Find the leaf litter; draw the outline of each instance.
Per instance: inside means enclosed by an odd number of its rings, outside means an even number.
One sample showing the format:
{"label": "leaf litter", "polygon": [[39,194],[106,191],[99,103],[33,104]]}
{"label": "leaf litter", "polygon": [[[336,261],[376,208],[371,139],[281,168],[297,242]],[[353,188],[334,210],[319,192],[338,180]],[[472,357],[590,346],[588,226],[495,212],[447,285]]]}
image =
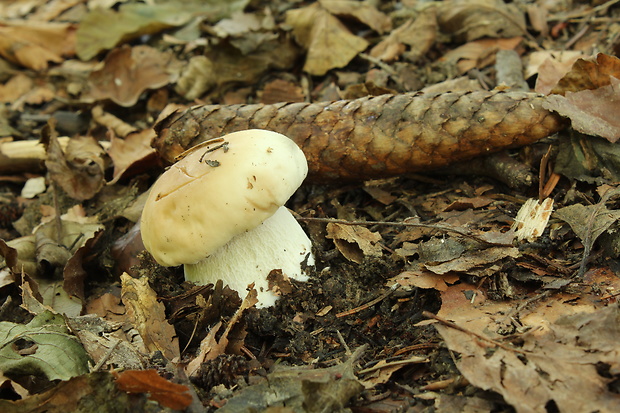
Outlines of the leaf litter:
{"label": "leaf litter", "polygon": [[[2,324],[10,331],[0,353],[1,384],[10,398],[0,400],[1,411],[92,411],[95,407],[243,411],[420,411],[431,407],[439,411],[613,411],[618,402],[617,328],[618,265],[616,118],[618,75],[613,20],[619,10],[614,1],[570,9],[562,2],[446,1],[438,4],[410,1],[381,3],[322,0],[314,3],[276,2],[125,2],[40,0],[0,3],[0,98],[6,105],[0,113],[0,283]],[[244,299],[220,283],[197,287],[184,282],[182,270],[159,268],[143,250],[137,224],[145,192],[165,167],[168,154],[151,147],[157,121],[197,104],[223,105],[353,99],[375,94],[424,91],[469,93],[507,84],[500,68],[507,56],[516,57],[521,82],[546,95],[543,106],[565,117],[570,127],[543,141],[475,165],[461,161],[436,175],[427,170],[369,179],[362,173],[348,183],[306,184],[289,203],[312,238],[319,264],[307,283],[293,285],[273,309],[256,310],[251,294]],[[190,117],[175,136],[194,138],[202,132],[200,119]],[[503,164],[514,160],[527,172],[507,178]],[[586,32],[579,26],[584,18],[600,19]],[[371,152],[378,146],[369,141],[367,162],[382,162]],[[226,122],[236,119],[247,107],[235,106]],[[503,116],[497,110],[485,112],[486,122]],[[26,182],[39,183],[38,189],[21,192]],[[188,143],[171,140],[175,151]]]}

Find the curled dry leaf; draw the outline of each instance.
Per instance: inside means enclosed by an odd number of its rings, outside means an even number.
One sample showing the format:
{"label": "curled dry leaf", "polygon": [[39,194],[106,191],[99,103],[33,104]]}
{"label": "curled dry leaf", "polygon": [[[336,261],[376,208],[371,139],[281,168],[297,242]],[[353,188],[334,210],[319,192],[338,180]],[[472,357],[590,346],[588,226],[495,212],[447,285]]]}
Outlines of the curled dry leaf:
{"label": "curled dry leaf", "polygon": [[392,28],[392,23],[390,17],[379,11],[371,2],[350,0],[319,0],[320,5],[332,14],[336,15],[352,17],[365,24],[375,31],[379,33],[389,32]]}
{"label": "curled dry leaf", "polygon": [[384,39],[371,49],[370,55],[377,58],[387,61],[393,60],[400,56],[405,50],[405,45],[410,47],[408,58],[412,60],[422,56],[427,52],[435,42],[438,27],[435,7],[429,7],[423,11],[414,19],[410,19],[394,30]]}
{"label": "curled dry leaf", "polygon": [[443,56],[440,60],[456,62],[459,73],[463,74],[474,68],[482,69],[494,63],[496,54],[498,50],[513,50],[517,48],[522,41],[522,37],[512,37],[514,38],[491,39],[481,39],[467,43],[450,51]]}
{"label": "curled dry leaf", "polygon": [[154,160],[156,152],[150,145],[151,140],[155,137],[155,133],[153,129],[148,129],[130,134],[124,139],[117,138],[113,136],[111,139],[111,146],[108,150],[108,154],[114,163],[114,169],[113,178],[110,184],[117,182],[130,168],[140,169],[141,165],[148,165],[150,160]]}
{"label": "curled dry leaf", "polygon": [[566,92],[565,96],[551,94],[543,105],[546,109],[554,111],[570,119],[573,129],[588,135],[600,136],[614,143],[620,139],[620,119],[618,115],[620,111],[620,80],[610,76],[610,84],[594,90],[584,90],[577,92]]}
{"label": "curled dry leaf", "polygon": [[324,75],[329,69],[344,67],[360,52],[366,49],[368,42],[362,38],[354,35],[335,17],[319,3],[315,3],[309,6],[288,11],[286,15],[286,23],[293,27],[293,33],[297,42],[307,49],[307,55],[304,70],[313,75]]}
{"label": "curled dry leaf", "polygon": [[467,42],[486,37],[498,38],[496,37],[506,38],[520,36],[525,33],[525,17],[515,4],[507,4],[501,0],[453,0],[443,2],[438,12],[438,20],[442,31],[452,34],[457,40]]}
{"label": "curled dry leaf", "polygon": [[357,263],[361,263],[365,257],[376,257],[381,256],[382,252],[380,242],[382,238],[378,232],[372,232],[364,227],[356,225],[346,225],[335,223],[329,223],[327,226],[327,238],[333,239],[338,250],[349,260]]}
{"label": "curled dry leaf", "polygon": [[144,277],[140,278],[134,278],[125,273],[121,274],[122,294],[122,301],[127,310],[127,314],[133,325],[139,332],[148,351],[151,352],[160,351],[165,359],[172,361],[180,356],[178,340],[173,326],[169,324],[166,318],[164,305],[157,300],[157,295],[151,288],[148,283],[148,279]]}
{"label": "curled dry leaf", "polygon": [[148,393],[150,400],[156,401],[165,407],[175,410],[182,410],[188,407],[192,403],[192,398],[188,386],[173,383],[163,378],[154,370],[129,370],[119,373],[116,382],[119,389],[129,393]]}
{"label": "curled dry leaf", "polygon": [[171,54],[160,52],[148,46],[143,45],[132,47],[125,45],[120,48],[112,50],[105,59],[103,69],[90,73],[89,82],[91,89],[83,98],[87,101],[95,101],[109,99],[122,106],[127,107],[135,105],[142,93],[148,89],[155,89],[167,85],[173,79],[167,69],[173,58]]}
{"label": "curled dry leaf", "polygon": [[570,70],[558,82],[557,86],[552,89],[550,93],[553,94],[566,95],[566,92],[578,92],[586,90],[594,90],[611,84],[613,78],[620,79],[620,60],[616,57],[599,53],[594,60],[581,58],[575,61]]}
{"label": "curled dry leaf", "polygon": [[0,25],[0,56],[12,62],[34,70],[46,70],[49,62],[61,63],[64,56],[72,56],[75,52],[75,26],[65,23],[53,23],[37,21],[28,22],[24,21],[12,22],[3,21]]}
{"label": "curled dry leaf", "polygon": [[77,137],[70,140],[65,150],[61,148],[55,131],[50,132],[50,128],[47,128],[48,138],[47,156],[45,163],[51,178],[58,185],[72,198],[78,200],[90,199],[100,190],[104,183],[104,162],[102,158],[103,150],[96,140],[92,137]]}
{"label": "curled dry leaf", "polygon": [[595,61],[582,59],[577,60],[571,69],[558,83],[551,91],[551,95],[543,106],[569,118],[574,129],[585,134],[600,136],[612,142],[616,142],[620,137],[620,121],[617,114],[620,109],[620,59],[600,53],[597,56]]}

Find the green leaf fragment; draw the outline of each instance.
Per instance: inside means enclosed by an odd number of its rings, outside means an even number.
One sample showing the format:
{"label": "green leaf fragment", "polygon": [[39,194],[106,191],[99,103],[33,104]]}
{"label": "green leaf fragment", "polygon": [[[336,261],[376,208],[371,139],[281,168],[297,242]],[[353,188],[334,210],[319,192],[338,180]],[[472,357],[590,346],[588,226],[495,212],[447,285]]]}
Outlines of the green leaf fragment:
{"label": "green leaf fragment", "polygon": [[88,373],[90,359],[80,342],[71,335],[62,316],[47,311],[38,315],[26,325],[9,322],[0,322],[0,371],[6,376],[10,378],[29,375],[39,377],[43,375],[49,380],[66,380],[76,376]]}

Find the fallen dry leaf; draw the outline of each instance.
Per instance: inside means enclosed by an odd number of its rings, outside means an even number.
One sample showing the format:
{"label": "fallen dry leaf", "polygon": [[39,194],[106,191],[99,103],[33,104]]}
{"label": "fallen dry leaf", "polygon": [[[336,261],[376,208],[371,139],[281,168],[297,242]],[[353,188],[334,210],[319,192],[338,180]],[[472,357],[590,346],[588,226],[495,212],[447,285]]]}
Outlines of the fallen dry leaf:
{"label": "fallen dry leaf", "polygon": [[375,31],[381,34],[392,30],[392,23],[390,17],[381,12],[370,2],[361,2],[353,0],[319,0],[320,5],[332,14],[337,15],[352,17],[365,24]]}
{"label": "fallen dry leaf", "polygon": [[149,164],[149,159],[154,160],[156,152],[150,145],[151,140],[155,137],[155,133],[153,129],[146,129],[139,132],[129,134],[124,140],[113,136],[111,139],[111,145],[107,152],[114,164],[113,180],[108,184],[116,183],[131,168],[139,171],[140,165]]}
{"label": "fallen dry leaf", "polygon": [[456,283],[459,279],[459,276],[454,273],[450,273],[439,275],[427,270],[422,269],[418,270],[411,270],[402,272],[388,281],[390,285],[397,283],[403,286],[411,286],[426,289],[432,288],[438,291],[446,291],[449,285]]}
{"label": "fallen dry leaf", "polygon": [[575,51],[538,51],[530,54],[525,67],[525,80],[537,74],[535,89],[536,93],[549,94],[553,88],[557,85],[558,81],[564,77],[570,70],[574,63],[580,58],[584,57],[583,52]]}
{"label": "fallen dry leaf", "polygon": [[135,105],[142,93],[148,89],[156,89],[166,85],[172,81],[172,76],[166,69],[172,59],[172,55],[168,53],[162,53],[153,48],[143,45],[132,47],[125,45],[112,51],[106,56],[103,69],[92,72],[89,77],[90,92],[81,97],[86,101],[95,101],[109,99],[122,106],[127,107]]}
{"label": "fallen dry leaf", "polygon": [[435,42],[437,35],[438,27],[435,8],[429,7],[424,10],[414,19],[410,19],[394,30],[392,30],[388,36],[371,49],[370,54],[372,56],[385,61],[393,61],[406,51],[405,45],[409,46],[408,58],[414,60],[426,54]]}
{"label": "fallen dry leaf", "polygon": [[86,137],[77,137],[70,139],[64,152],[58,141],[57,135],[52,126],[47,128],[48,140],[47,155],[45,163],[52,179],[71,197],[78,200],[91,199],[100,190],[104,183],[104,163],[102,158],[103,150],[92,136]]}
{"label": "fallen dry leaf", "polygon": [[293,33],[297,42],[307,49],[307,55],[304,70],[313,75],[324,75],[329,69],[344,67],[360,52],[366,49],[368,42],[362,38],[352,34],[343,24],[318,2],[309,6],[288,11],[286,15],[286,23],[293,27]]}
{"label": "fallen dry leaf", "polygon": [[452,34],[459,41],[468,42],[485,37],[495,38],[499,37],[506,38],[524,35],[526,28],[524,15],[515,4],[508,4],[501,0],[452,0],[442,2],[438,14],[438,20],[440,27],[443,31]]}
{"label": "fallen dry leaf", "polygon": [[225,354],[228,346],[232,343],[232,339],[229,335],[233,328],[241,318],[245,310],[252,307],[258,302],[256,289],[252,288],[248,293],[234,315],[229,321],[223,333],[217,339],[216,335],[219,331],[222,325],[222,321],[217,322],[209,331],[207,335],[201,342],[199,348],[199,352],[197,356],[187,364],[186,370],[188,377],[194,377],[198,374],[201,364],[206,361],[215,359],[218,355]]}
{"label": "fallen dry leaf", "polygon": [[620,59],[614,56],[598,53],[595,59],[585,59],[581,58],[575,61],[571,68],[558,82],[557,86],[552,89],[550,93],[564,95],[568,92],[578,92],[588,90],[595,90],[611,84],[613,78],[620,79]]}
{"label": "fallen dry leaf", "polygon": [[150,288],[147,277],[138,278],[134,278],[125,273],[121,274],[122,292],[122,302],[126,308],[127,314],[132,323],[139,332],[148,351],[151,352],[160,351],[165,358],[170,361],[177,359],[180,355],[178,340],[173,326],[169,324],[166,318],[164,305],[157,300],[157,294]]}
{"label": "fallen dry leaf", "polygon": [[49,62],[59,63],[63,61],[65,57],[73,55],[75,51],[75,28],[72,24],[35,21],[9,21],[3,20],[0,24],[0,55],[12,62],[34,70],[46,70]]}
{"label": "fallen dry leaf", "polygon": [[327,238],[333,239],[336,246],[343,256],[349,260],[360,264],[366,257],[376,257],[381,256],[382,250],[380,242],[382,238],[378,232],[372,232],[365,227],[354,225],[346,225],[335,223],[329,223],[327,226]]}
{"label": "fallen dry leaf", "polygon": [[469,251],[458,258],[436,265],[425,264],[426,268],[436,274],[445,274],[451,271],[463,272],[467,272],[482,266],[494,264],[497,261],[507,258],[516,258],[520,256],[519,248],[511,247],[492,247],[486,249],[475,251]]}
{"label": "fallen dry leaf", "polygon": [[148,393],[148,398],[157,402],[163,406],[175,410],[182,410],[190,406],[192,400],[192,396],[187,386],[173,383],[163,378],[153,369],[147,370],[127,370],[119,373],[115,381],[119,389],[128,393]]}
{"label": "fallen dry leaf", "polygon": [[513,50],[518,47],[522,41],[522,37],[512,37],[514,38],[490,39],[483,39],[472,41],[454,49],[445,54],[441,59],[442,61],[455,62],[460,74],[465,73],[474,68],[481,69],[493,64],[495,61],[495,56],[498,50]]}
{"label": "fallen dry leaf", "polygon": [[594,90],[584,90],[576,92],[566,92],[564,96],[551,94],[543,105],[546,109],[554,111],[570,119],[573,129],[588,135],[600,136],[614,143],[620,139],[620,119],[617,115],[620,111],[620,80],[614,77],[610,77],[610,84]]}
{"label": "fallen dry leaf", "polygon": [[582,412],[586,411],[613,412],[617,410],[620,397],[608,387],[620,370],[618,362],[619,352],[616,344],[620,339],[617,320],[619,316],[618,306],[612,306],[587,313],[573,313],[569,306],[565,306],[568,314],[560,318],[542,334],[530,335],[526,333],[521,335],[522,344],[513,351],[495,346],[491,343],[478,340],[469,334],[443,325],[436,326],[450,349],[462,354],[456,365],[470,383],[485,390],[495,390],[520,413],[547,412],[546,406],[553,405],[563,412]]}

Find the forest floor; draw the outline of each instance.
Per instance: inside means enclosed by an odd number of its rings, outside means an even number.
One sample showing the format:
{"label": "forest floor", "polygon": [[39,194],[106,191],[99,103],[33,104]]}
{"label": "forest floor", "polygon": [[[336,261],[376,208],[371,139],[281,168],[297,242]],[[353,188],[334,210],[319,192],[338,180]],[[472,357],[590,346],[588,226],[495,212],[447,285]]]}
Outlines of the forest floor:
{"label": "forest floor", "polygon": [[[313,412],[614,412],[620,407],[619,212],[620,153],[614,144],[620,136],[620,60],[620,1],[504,0],[446,1],[370,1],[216,0],[210,1],[0,0],[0,236],[0,412],[132,411]],[[196,125],[182,122],[177,140],[151,146],[163,132],[154,125],[193,106],[337,101],[418,91],[444,100],[450,93],[483,94],[491,89],[545,102],[530,106],[533,114],[555,118],[559,131],[533,143],[518,145],[488,156],[481,145],[474,160],[462,160],[465,142],[432,152],[444,166],[431,169],[417,164],[403,172],[368,175],[362,164],[348,169],[346,181],[323,173],[321,160],[332,157],[328,149],[308,158],[312,177],[286,203],[311,239],[315,261],[306,283],[279,276],[280,298],[273,307],[256,308],[252,292],[235,292],[218,282],[198,287],[185,281],[182,267],[161,267],[143,248],[138,223],[149,188],[187,144],[182,137],[218,138],[193,131]],[[531,119],[515,120],[513,133],[520,136],[541,126]],[[479,115],[465,119],[472,128],[505,113]],[[449,106],[437,118],[452,117]],[[379,106],[373,117],[388,116]]]}

